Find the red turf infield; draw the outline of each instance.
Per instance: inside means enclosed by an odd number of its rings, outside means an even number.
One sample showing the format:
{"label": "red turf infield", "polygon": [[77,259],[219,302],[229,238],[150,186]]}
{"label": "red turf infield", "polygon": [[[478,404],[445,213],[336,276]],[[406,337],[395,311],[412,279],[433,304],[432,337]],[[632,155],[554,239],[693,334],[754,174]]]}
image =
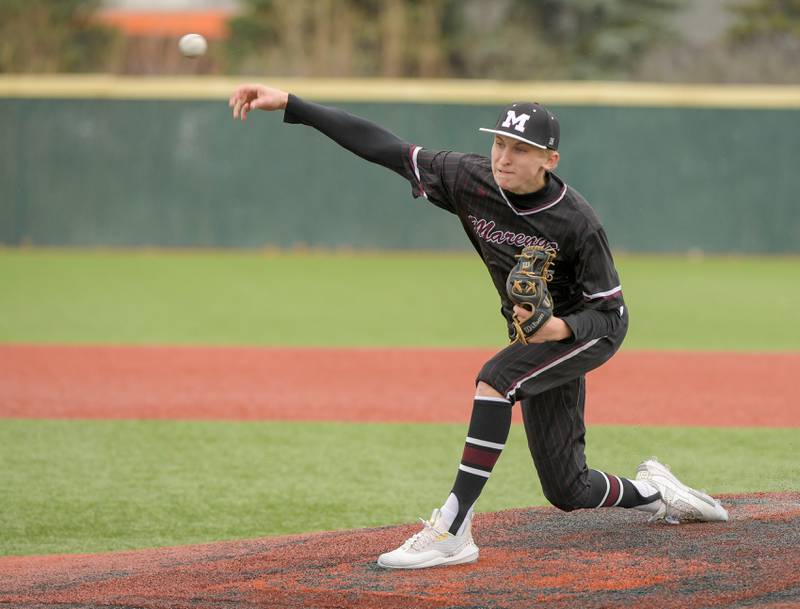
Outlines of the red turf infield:
{"label": "red turf infield", "polygon": [[627,510],[580,511],[566,514],[545,507],[476,516],[475,538],[482,550],[478,564],[408,572],[383,571],[375,565],[375,557],[417,529],[410,526],[339,532],[88,556],[0,557],[0,607],[19,609],[89,609],[114,607],[121,609],[379,608],[383,609],[436,608],[530,608],[670,607],[677,609],[709,607],[777,609],[800,606],[800,493],[723,497],[731,515],[731,522],[674,526],[647,523],[644,515]]}
{"label": "red turf infield", "polygon": [[[492,351],[483,349],[360,349],[38,346],[0,345],[0,417],[63,418],[120,418],[266,420],[304,420],[466,422],[469,417],[474,374]],[[793,387],[800,374],[800,353],[741,354],[727,353],[623,351],[588,377],[587,421],[591,424],[800,427],[800,415]]]}

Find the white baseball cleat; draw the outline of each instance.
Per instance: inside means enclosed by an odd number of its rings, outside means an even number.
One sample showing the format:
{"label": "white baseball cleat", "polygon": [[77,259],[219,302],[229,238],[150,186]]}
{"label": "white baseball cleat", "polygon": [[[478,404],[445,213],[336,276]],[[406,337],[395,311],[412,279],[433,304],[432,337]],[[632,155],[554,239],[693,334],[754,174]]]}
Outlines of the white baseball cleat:
{"label": "white baseball cleat", "polygon": [[379,566],[392,569],[414,569],[445,565],[472,563],[478,561],[479,549],[472,538],[471,529],[471,512],[467,517],[466,525],[461,535],[454,535],[448,532],[447,528],[442,521],[442,515],[439,509],[434,509],[430,521],[422,520],[424,526],[423,530],[409,538],[404,544],[395,550],[380,555],[377,562]]}
{"label": "white baseball cleat", "polygon": [[683,522],[723,522],[728,521],[728,513],[720,503],[705,493],[694,489],[683,484],[673,475],[668,466],[662,464],[654,459],[649,459],[640,464],[637,469],[636,480],[645,480],[651,483],[659,492],[662,498],[662,505],[650,520],[662,520],[673,525]]}

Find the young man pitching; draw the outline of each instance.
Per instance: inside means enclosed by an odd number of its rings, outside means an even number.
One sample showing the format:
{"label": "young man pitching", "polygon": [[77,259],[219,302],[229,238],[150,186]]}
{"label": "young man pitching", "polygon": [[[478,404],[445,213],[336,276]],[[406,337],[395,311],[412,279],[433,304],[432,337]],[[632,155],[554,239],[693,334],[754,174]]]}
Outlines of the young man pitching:
{"label": "young man pitching", "polygon": [[403,569],[475,562],[480,552],[470,532],[474,506],[503,449],[510,430],[512,405],[519,401],[531,454],[545,495],[552,504],[565,511],[614,507],[637,509],[651,514],[653,519],[674,523],[690,521],[727,521],[727,512],[716,500],[681,483],[665,466],[653,459],[641,462],[633,480],[591,468],[586,465],[584,413],[586,373],[607,361],[621,345],[628,327],[628,311],[603,227],[586,200],[554,173],[559,161],[560,128],[556,116],[538,103],[518,102],[503,108],[494,126],[480,129],[492,136],[491,157],[422,148],[404,141],[380,126],[340,110],[305,101],[286,92],[261,85],[245,85],[236,89],[229,101],[234,117],[244,120],[251,110],[284,110],[284,122],[310,125],[362,158],[393,170],[411,183],[413,197],[422,197],[456,216],[488,270],[501,299],[501,311],[508,324],[511,343],[486,362],[478,374],[470,424],[453,488],[419,533],[377,559],[381,567]]}

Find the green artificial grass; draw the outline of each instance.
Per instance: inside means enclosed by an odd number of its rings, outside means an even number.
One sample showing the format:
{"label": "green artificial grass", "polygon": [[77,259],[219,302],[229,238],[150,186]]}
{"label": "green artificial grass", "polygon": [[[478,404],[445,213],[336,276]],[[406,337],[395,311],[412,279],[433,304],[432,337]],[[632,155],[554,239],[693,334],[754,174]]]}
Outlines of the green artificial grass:
{"label": "green artificial grass", "polygon": [[[292,254],[225,252],[104,252],[33,250],[0,250],[0,342],[324,346],[501,346],[505,341],[505,325],[499,314],[499,301],[488,274],[475,254],[380,254],[332,253]],[[800,300],[800,258],[696,258],[619,255],[618,264],[632,323],[625,347],[655,349],[792,350],[800,349],[800,327],[795,306]]]}
{"label": "green artificial grass", "polygon": [[[78,421],[0,419],[0,503],[0,555],[94,552],[410,522],[441,504],[449,491],[462,451],[465,425],[305,423],[272,422]],[[796,429],[641,428],[596,426],[588,431],[588,458],[592,466],[623,475],[632,475],[638,460],[656,454],[686,482],[717,493],[796,489],[800,474],[795,456],[800,447]],[[514,425],[506,448],[478,505],[478,512],[545,504],[528,452],[522,428]]]}

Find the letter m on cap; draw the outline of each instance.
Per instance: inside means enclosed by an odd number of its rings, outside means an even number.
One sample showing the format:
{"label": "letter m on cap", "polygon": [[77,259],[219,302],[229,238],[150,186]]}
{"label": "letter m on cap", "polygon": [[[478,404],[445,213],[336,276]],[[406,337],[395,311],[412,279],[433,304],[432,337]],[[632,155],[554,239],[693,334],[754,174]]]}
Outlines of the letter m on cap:
{"label": "letter m on cap", "polygon": [[522,113],[518,117],[515,111],[509,110],[506,118],[502,125],[502,126],[507,128],[513,125],[514,129],[522,133],[525,133],[525,123],[531,118],[529,114]]}

